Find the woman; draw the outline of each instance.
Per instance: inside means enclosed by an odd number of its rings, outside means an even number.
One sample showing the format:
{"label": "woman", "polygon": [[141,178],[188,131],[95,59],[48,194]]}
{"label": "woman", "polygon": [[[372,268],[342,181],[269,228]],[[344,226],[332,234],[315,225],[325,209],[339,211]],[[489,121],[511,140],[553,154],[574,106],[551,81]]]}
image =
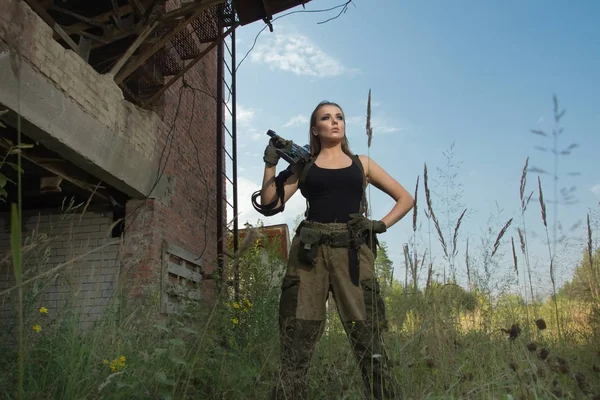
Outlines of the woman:
{"label": "woman", "polygon": [[[305,220],[301,223],[292,242],[280,300],[279,317],[282,351],[280,378],[272,396],[273,399],[306,399],[308,386],[307,372],[313,351],[325,325],[326,303],[329,292],[333,294],[341,320],[361,369],[368,398],[400,398],[390,391],[380,333],[385,326],[385,311],[374,269],[376,249],[376,235],[383,233],[406,215],[413,207],[414,199],[402,186],[370,158],[362,155],[356,156],[350,151],[345,130],[345,119],[342,109],[333,102],[321,102],[312,113],[310,121],[310,163],[294,165],[283,184],[283,191],[276,189],[275,169],[279,159],[276,148],[287,144],[271,140],[264,153],[265,168],[261,196],[262,205],[280,206],[285,203],[300,189],[308,204]],[[366,183],[370,183],[392,197],[396,202],[391,211],[380,220],[370,220],[362,215],[366,207],[364,196]]]}

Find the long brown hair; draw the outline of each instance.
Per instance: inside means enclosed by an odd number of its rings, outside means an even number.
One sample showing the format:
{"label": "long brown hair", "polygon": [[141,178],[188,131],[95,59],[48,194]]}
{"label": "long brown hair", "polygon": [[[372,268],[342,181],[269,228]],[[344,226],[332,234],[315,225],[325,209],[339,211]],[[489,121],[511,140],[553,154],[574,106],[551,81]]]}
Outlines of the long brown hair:
{"label": "long brown hair", "polygon": [[[337,104],[333,102],[327,101],[323,101],[319,103],[311,114],[309,132],[309,140],[311,156],[316,157],[320,152],[321,148],[321,144],[320,139],[316,136],[312,134],[311,130],[316,124],[316,119],[318,110],[322,107],[329,105],[338,107],[342,112],[343,118],[345,123],[345,115],[341,107]],[[344,136],[341,145],[343,152],[350,156],[354,155],[353,154],[350,149],[349,144],[346,133],[346,127],[344,123]]]}

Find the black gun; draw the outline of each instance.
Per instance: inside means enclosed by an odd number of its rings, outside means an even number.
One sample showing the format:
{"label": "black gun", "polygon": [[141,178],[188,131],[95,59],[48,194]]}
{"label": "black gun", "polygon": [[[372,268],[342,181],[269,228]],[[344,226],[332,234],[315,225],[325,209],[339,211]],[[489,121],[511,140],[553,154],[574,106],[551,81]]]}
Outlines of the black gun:
{"label": "black gun", "polygon": [[[277,148],[277,153],[290,164],[292,165],[296,164],[300,162],[307,162],[310,158],[310,149],[309,145],[300,146],[292,142],[291,149],[281,149]],[[283,139],[278,135],[272,130],[268,130],[266,134],[275,139]]]}

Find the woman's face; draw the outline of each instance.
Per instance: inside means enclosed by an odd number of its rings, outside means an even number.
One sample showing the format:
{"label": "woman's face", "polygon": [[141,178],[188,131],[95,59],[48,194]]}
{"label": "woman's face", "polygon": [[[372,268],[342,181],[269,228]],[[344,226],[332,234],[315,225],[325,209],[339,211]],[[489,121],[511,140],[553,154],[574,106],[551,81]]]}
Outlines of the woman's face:
{"label": "woman's face", "polygon": [[321,140],[325,139],[330,141],[341,140],[345,134],[345,125],[344,116],[341,109],[339,107],[332,105],[325,105],[317,109],[315,126],[312,129],[312,134],[318,136]]}

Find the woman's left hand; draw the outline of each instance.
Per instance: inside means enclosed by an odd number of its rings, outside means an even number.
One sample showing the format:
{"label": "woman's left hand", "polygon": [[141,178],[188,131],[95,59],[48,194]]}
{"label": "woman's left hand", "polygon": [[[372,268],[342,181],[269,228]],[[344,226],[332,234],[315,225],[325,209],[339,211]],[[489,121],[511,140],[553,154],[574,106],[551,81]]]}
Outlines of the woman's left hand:
{"label": "woman's left hand", "polygon": [[375,233],[382,233],[386,232],[387,228],[386,224],[383,221],[371,220],[367,218],[360,214],[350,214],[350,220],[348,224],[351,230],[355,232],[360,233],[367,231],[371,231]]}

